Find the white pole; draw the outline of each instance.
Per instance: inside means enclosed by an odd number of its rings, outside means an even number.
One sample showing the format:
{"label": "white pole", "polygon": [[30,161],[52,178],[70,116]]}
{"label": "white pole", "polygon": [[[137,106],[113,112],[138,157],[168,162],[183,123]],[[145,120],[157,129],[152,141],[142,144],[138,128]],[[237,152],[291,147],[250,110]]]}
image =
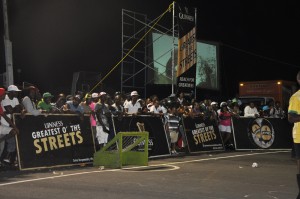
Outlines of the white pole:
{"label": "white pole", "polygon": [[174,94],[174,74],[175,70],[174,72],[175,66],[175,54],[174,56],[175,50],[175,27],[174,29],[175,25],[175,3],[173,0],[173,16],[172,29],[173,45],[173,49],[171,54],[172,56],[172,94]]}
{"label": "white pole", "polygon": [[6,0],[2,0],[3,4],[3,9],[4,27],[4,40],[5,50],[6,68],[6,81],[4,86],[8,87],[9,85],[14,84],[13,74],[13,70],[12,51],[12,44],[9,38],[9,27],[8,23],[7,6],[7,2]]}

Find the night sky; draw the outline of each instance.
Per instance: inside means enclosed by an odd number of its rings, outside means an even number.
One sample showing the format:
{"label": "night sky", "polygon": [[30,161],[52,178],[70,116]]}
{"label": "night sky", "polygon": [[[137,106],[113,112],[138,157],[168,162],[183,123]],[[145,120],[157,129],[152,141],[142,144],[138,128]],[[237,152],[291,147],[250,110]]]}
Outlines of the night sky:
{"label": "night sky", "polygon": [[[122,17],[121,12],[122,8],[133,11],[146,14],[152,20],[166,10],[172,1],[166,0],[112,0],[108,1],[86,0],[7,0],[10,30],[10,38],[13,44],[13,64],[15,73],[14,77],[16,84],[25,81],[37,85],[42,92],[49,91],[53,93],[61,92],[70,93],[73,72],[84,71],[98,72],[104,75],[121,59],[121,29]],[[284,79],[294,81],[297,72],[300,68],[300,45],[298,25],[300,20],[300,13],[297,9],[296,0],[289,0],[282,2],[272,2],[263,0],[251,1],[204,1],[190,0],[185,2],[193,7],[197,7],[197,39],[205,41],[211,41],[220,43],[219,63],[221,72],[221,93],[226,96],[233,96],[237,91],[239,81]],[[120,66],[103,83],[110,86],[112,90],[120,90]],[[1,43],[1,61],[0,74],[5,70],[3,43]],[[16,74],[17,69],[21,69],[20,75]],[[3,28],[3,22],[1,22],[1,31]]]}

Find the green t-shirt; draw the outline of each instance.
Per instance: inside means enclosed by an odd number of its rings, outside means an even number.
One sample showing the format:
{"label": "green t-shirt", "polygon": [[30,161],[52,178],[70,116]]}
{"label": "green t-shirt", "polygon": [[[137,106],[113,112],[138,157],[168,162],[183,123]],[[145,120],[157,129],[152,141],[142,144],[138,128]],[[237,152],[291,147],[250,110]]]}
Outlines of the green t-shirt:
{"label": "green t-shirt", "polygon": [[50,111],[52,108],[51,104],[47,104],[42,98],[42,100],[38,102],[37,108],[40,109],[47,111]]}

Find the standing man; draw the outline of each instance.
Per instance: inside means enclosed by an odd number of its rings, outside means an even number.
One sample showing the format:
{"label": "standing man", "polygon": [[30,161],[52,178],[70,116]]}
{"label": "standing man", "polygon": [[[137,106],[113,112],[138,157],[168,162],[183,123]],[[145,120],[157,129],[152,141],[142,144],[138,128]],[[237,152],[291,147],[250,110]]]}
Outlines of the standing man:
{"label": "standing man", "polygon": [[97,123],[98,123],[96,127],[97,134],[96,137],[97,137],[99,146],[97,148],[101,149],[103,147],[107,144],[110,132],[109,118],[111,117],[111,112],[109,109],[109,107],[107,103],[106,105],[107,95],[105,92],[100,92],[99,95],[100,100],[99,101],[95,106],[95,108],[94,110],[96,114],[97,119]]}
{"label": "standing man", "polygon": [[170,147],[171,153],[172,155],[176,155],[178,154],[176,150],[176,144],[178,140],[179,128],[180,118],[178,115],[178,114],[177,110],[175,106],[170,106],[167,113],[165,116],[165,129],[168,134],[171,144],[171,149]]}
{"label": "standing man", "polygon": [[[292,95],[289,102],[288,113],[288,121],[295,124],[294,125],[292,132],[294,145],[295,150],[295,154],[297,162],[298,169],[297,174],[297,182],[299,190],[299,192],[297,198],[298,199],[300,199],[300,90],[297,91],[297,92]],[[300,86],[300,70],[297,74],[297,81]]]}
{"label": "standing man", "polygon": [[[19,133],[19,131],[18,129],[12,121],[6,114],[2,108],[2,106],[0,106],[0,117],[5,119],[9,125],[10,126],[6,126],[2,124],[0,124],[0,135],[4,135],[0,137],[0,143],[10,138],[15,136],[15,135]],[[2,101],[5,97],[6,92],[4,88],[0,88],[0,102],[2,102]]]}
{"label": "standing man", "polygon": [[[12,116],[13,113],[21,113],[21,112],[23,108],[19,101],[18,96],[21,90],[19,90],[17,86],[13,85],[9,85],[7,89],[7,93],[4,99],[2,100],[1,105],[2,108],[5,112],[8,118],[13,119]],[[6,158],[3,160],[5,161],[11,165],[13,165],[16,158],[16,144],[15,139],[16,138],[12,137],[6,140],[6,153],[7,151]],[[11,127],[9,123],[3,118],[5,117],[1,117],[1,125],[8,126],[6,127]],[[0,145],[5,143],[3,141]]]}
{"label": "standing man", "polygon": [[131,115],[136,115],[141,113],[141,108],[142,108],[139,102],[138,103],[138,99],[139,95],[137,91],[132,91],[131,94],[131,101],[130,101],[124,105],[124,109],[126,114]]}

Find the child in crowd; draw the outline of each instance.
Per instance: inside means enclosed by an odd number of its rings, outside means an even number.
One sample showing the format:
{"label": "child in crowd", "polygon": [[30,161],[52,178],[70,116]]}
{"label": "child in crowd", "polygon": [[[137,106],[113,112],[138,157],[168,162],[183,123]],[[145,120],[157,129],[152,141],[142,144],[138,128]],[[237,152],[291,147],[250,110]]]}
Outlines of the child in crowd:
{"label": "child in crowd", "polygon": [[171,154],[175,155],[178,154],[176,150],[175,149],[177,140],[178,142],[179,126],[180,118],[177,114],[177,108],[174,106],[168,108],[168,112],[165,116],[165,125],[166,131],[168,134],[170,138],[171,144]]}

